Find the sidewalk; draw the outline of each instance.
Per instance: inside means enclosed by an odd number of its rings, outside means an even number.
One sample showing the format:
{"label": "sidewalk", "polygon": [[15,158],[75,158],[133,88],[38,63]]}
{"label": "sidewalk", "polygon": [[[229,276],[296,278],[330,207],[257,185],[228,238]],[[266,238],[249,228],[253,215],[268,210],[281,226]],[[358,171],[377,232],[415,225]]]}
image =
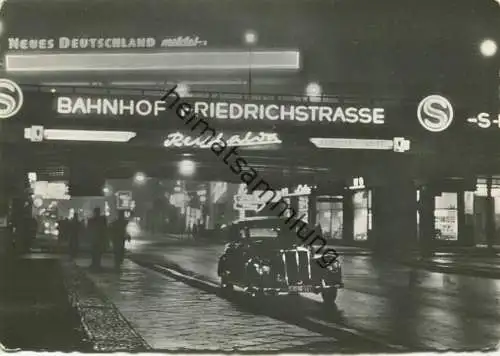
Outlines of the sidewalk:
{"label": "sidewalk", "polygon": [[104,295],[113,303],[134,329],[154,351],[234,351],[271,352],[301,350],[311,352],[319,352],[332,349],[332,344],[337,340],[261,315],[256,315],[242,310],[228,301],[138,265],[126,259],[120,271],[112,270],[112,259],[108,256],[103,261],[104,271],[99,273],[90,273],[86,267],[90,261],[80,258],[76,262]]}
{"label": "sidewalk", "polygon": [[51,255],[36,255],[32,254],[19,258],[2,255],[0,261],[0,347],[10,350],[19,349],[26,351],[74,351],[87,352],[92,350],[85,338],[85,334],[76,311],[68,301],[68,296],[63,283],[62,271],[57,256]]}
{"label": "sidewalk", "polygon": [[79,259],[77,264],[73,261],[66,258],[61,258],[60,263],[63,268],[66,287],[71,304],[77,310],[88,341],[91,345],[93,351],[106,352],[115,352],[119,351],[134,352],[147,351],[151,348],[134,330],[109,298],[95,285],[90,277],[89,268],[90,262],[86,259]]}

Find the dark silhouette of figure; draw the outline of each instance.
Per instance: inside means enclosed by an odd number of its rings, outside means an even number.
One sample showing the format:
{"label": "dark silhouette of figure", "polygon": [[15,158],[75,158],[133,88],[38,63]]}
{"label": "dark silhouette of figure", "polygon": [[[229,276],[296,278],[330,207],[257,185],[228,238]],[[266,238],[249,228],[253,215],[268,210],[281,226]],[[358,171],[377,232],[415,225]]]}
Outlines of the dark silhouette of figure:
{"label": "dark silhouette of figure", "polygon": [[66,219],[65,218],[57,221],[58,225],[58,230],[59,234],[57,236],[57,244],[59,248],[60,248],[64,240],[66,239],[67,229]]}
{"label": "dark silhouette of figure", "polygon": [[78,218],[78,215],[75,213],[73,217],[68,223],[68,228],[69,250],[69,254],[71,258],[75,258],[78,254],[79,246],[79,235],[82,228],[81,224]]}
{"label": "dark silhouette of figure", "polygon": [[198,228],[198,233],[200,238],[204,238],[206,237],[205,234],[206,233],[204,224],[201,222],[200,221]]}
{"label": "dark silhouette of figure", "polygon": [[31,215],[28,219],[28,249],[30,249],[33,245],[36,238],[37,233],[38,229],[38,222],[36,218],[32,216]]}
{"label": "dark silhouette of figure", "polygon": [[26,216],[21,216],[16,219],[14,223],[15,233],[15,244],[16,250],[20,253],[26,253],[30,252],[31,244],[32,246],[34,236],[33,229],[34,224],[32,220],[35,219],[31,216],[24,215]]}
{"label": "dark silhouette of figure", "polygon": [[97,270],[101,268],[101,263],[102,255],[105,251],[107,246],[107,225],[106,218],[100,214],[100,208],[94,208],[94,214],[88,221],[88,229],[90,236],[91,241],[92,259],[91,268]]}
{"label": "dark silhouette of figure", "polygon": [[193,237],[194,239],[198,239],[199,238],[198,231],[198,226],[196,222],[195,222],[192,227],[192,231]]}
{"label": "dark silhouette of figure", "polygon": [[126,231],[127,223],[128,223],[124,216],[123,212],[119,212],[118,218],[113,222],[112,227],[112,239],[114,259],[115,268],[119,268],[123,262],[125,253],[125,240],[130,241],[130,237]]}

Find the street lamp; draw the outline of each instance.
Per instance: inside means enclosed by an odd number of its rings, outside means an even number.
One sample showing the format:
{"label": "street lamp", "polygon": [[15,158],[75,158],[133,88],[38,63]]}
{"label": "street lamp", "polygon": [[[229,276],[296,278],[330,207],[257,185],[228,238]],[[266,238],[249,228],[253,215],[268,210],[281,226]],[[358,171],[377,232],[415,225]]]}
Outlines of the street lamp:
{"label": "street lamp", "polygon": [[103,186],[103,194],[107,196],[110,195],[112,191],[110,187],[109,186],[105,186],[104,188]]}
{"label": "street lamp", "polygon": [[187,84],[183,83],[178,83],[177,86],[176,90],[179,95],[181,98],[188,97],[190,94],[189,86]]}
{"label": "street lamp", "polygon": [[322,91],[321,87],[318,83],[312,82],[307,85],[306,90],[306,95],[310,101],[314,101],[315,102],[320,101],[322,93]]}
{"label": "street lamp", "polygon": [[[485,211],[486,215],[485,222],[485,230],[487,245],[493,252],[493,246],[495,239],[495,201],[492,195],[492,183],[493,181],[492,172],[489,172],[486,182],[486,202]],[[492,113],[494,117],[498,116],[498,79],[497,79],[499,64],[495,59],[487,63],[485,67],[486,69],[485,75],[486,83],[491,83],[492,85],[487,85],[487,91],[493,90],[491,97],[488,93],[488,110]],[[492,58],[496,55],[498,48],[496,41],[490,38],[487,38],[482,40],[479,46],[480,53],[484,57]]]}
{"label": "street lamp", "polygon": [[180,174],[184,176],[192,176],[194,173],[196,169],[196,165],[194,161],[190,160],[183,160],[178,163],[179,172]]}
{"label": "street lamp", "polygon": [[257,36],[256,32],[252,30],[249,30],[245,32],[245,43],[248,45],[254,45],[257,41]]}
{"label": "street lamp", "polygon": [[248,81],[248,85],[249,93],[251,96],[252,90],[251,85],[252,77],[251,79],[252,72],[253,46],[257,43],[258,37],[256,32],[252,30],[247,30],[244,35],[244,41],[247,46],[248,46],[249,52],[249,66]]}
{"label": "street lamp", "polygon": [[491,39],[484,39],[480,44],[479,48],[481,53],[484,57],[491,57],[495,55],[498,49],[498,45],[497,45],[496,41],[495,41]]}
{"label": "street lamp", "polygon": [[141,185],[145,183],[147,178],[145,174],[142,172],[137,172],[134,176],[133,181],[134,179],[134,183]]}

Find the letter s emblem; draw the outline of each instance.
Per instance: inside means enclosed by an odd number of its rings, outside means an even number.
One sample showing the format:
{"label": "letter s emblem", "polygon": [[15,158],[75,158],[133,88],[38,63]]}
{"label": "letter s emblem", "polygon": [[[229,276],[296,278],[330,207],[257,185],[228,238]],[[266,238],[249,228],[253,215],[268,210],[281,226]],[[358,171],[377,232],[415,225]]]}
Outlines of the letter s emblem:
{"label": "letter s emblem", "polygon": [[23,94],[21,88],[17,84],[12,81],[8,79],[0,79],[0,119],[4,119],[9,118],[17,114],[21,108],[23,104]]}
{"label": "letter s emblem", "polygon": [[423,127],[429,131],[434,132],[441,132],[448,128],[452,123],[454,114],[452,106],[449,100],[439,95],[431,95],[426,97],[419,103],[417,111],[418,120]]}

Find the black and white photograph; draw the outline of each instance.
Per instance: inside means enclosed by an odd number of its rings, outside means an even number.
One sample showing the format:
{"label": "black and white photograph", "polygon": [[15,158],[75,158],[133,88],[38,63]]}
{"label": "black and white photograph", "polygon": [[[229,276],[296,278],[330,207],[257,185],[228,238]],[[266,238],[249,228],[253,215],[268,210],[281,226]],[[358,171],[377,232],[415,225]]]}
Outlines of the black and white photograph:
{"label": "black and white photograph", "polygon": [[392,354],[450,352],[496,352],[500,345],[500,0],[0,0],[0,352],[71,353]]}

